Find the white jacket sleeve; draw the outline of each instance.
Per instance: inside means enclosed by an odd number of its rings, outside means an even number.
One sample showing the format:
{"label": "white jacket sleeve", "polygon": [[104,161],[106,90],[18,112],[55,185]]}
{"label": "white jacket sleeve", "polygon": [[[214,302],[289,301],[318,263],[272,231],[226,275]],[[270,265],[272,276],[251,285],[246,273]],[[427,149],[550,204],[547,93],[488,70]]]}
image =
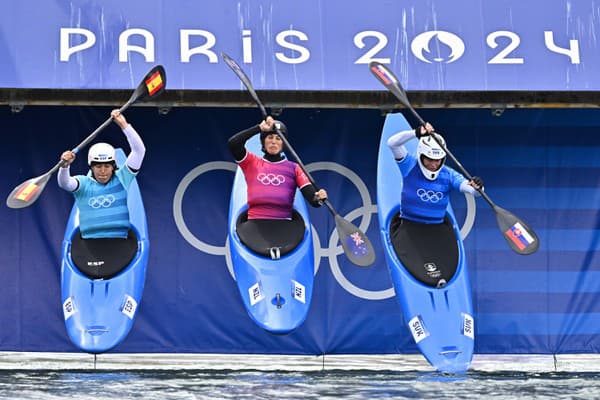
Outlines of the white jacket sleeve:
{"label": "white jacket sleeve", "polygon": [[403,145],[410,140],[416,138],[414,130],[407,130],[395,134],[388,139],[387,144],[391,150],[396,160],[399,161],[403,160],[406,157],[407,153],[406,147]]}
{"label": "white jacket sleeve", "polygon": [[145,154],[146,149],[144,144],[141,138],[135,129],[129,124],[122,130],[126,137],[131,149],[131,153],[128,155],[126,163],[129,168],[133,170],[139,170],[142,164]]}
{"label": "white jacket sleeve", "polygon": [[[476,196],[481,196],[481,195],[478,190],[473,187],[470,185],[468,180],[466,180],[460,184],[460,192],[464,193],[468,193],[473,195]],[[483,191],[484,189],[482,186],[481,190]]]}
{"label": "white jacket sleeve", "polygon": [[65,190],[72,192],[77,189],[79,184],[78,180],[70,175],[70,167],[63,168],[61,167],[58,171],[57,178],[59,187]]}

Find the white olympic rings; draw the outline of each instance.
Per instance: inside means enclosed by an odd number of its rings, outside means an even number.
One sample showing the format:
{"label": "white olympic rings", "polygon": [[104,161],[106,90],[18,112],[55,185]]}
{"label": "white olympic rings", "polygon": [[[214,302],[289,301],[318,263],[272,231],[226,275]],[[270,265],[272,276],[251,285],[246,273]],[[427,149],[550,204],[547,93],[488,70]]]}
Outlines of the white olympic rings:
{"label": "white olympic rings", "polygon": [[101,195],[93,197],[91,197],[88,201],[88,205],[93,208],[95,209],[102,208],[107,208],[111,206],[115,201],[116,200],[114,195],[110,194],[108,195]]}
{"label": "white olympic rings", "polygon": [[[224,246],[216,246],[208,244],[198,239],[188,228],[184,220],[182,208],[183,198],[188,187],[196,178],[205,173],[216,170],[223,170],[235,172],[237,165],[232,162],[216,161],[199,165],[186,174],[182,179],[175,192],[173,202],[173,212],[176,225],[180,233],[189,244],[201,251],[208,254],[225,256],[226,264],[231,275],[235,280],[229,249],[230,240],[227,235]],[[337,230],[333,229],[327,248],[322,248],[318,235],[313,225],[313,242],[315,250],[315,275],[318,270],[322,258],[328,258],[331,271],[334,277],[341,287],[354,296],[368,300],[384,300],[392,297],[396,294],[393,287],[381,290],[370,290],[364,289],[350,282],[342,272],[338,262],[338,256],[343,255],[343,249],[339,242]],[[309,173],[324,170],[336,172],[351,181],[358,190],[363,206],[357,208],[345,215],[344,218],[350,221],[360,218],[359,227],[363,232],[367,232],[373,214],[377,213],[377,205],[373,203],[367,187],[361,178],[351,170],[339,164],[332,162],[317,162],[305,166]],[[473,225],[475,217],[475,198],[471,195],[465,194],[467,209],[465,220],[460,232],[463,239],[467,237]],[[434,193],[430,198],[438,195]]]}
{"label": "white olympic rings", "polygon": [[426,190],[422,188],[420,188],[416,191],[417,195],[421,200],[421,201],[426,202],[437,203],[443,199],[444,195],[442,192],[430,190]]}
{"label": "white olympic rings", "polygon": [[262,184],[267,186],[270,185],[274,186],[278,186],[284,183],[285,182],[285,178],[283,175],[279,174],[268,173],[268,174],[263,173],[259,173],[257,176],[257,180]]}

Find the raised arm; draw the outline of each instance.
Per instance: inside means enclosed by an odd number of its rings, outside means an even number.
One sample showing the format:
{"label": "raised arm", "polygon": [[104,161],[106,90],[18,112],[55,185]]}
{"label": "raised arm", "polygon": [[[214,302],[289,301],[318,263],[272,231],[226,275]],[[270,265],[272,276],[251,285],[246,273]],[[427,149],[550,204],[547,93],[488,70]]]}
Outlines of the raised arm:
{"label": "raised arm", "polygon": [[140,136],[134,128],[128,123],[123,114],[120,113],[119,110],[112,110],[111,115],[114,121],[121,129],[126,137],[126,138],[131,149],[131,151],[127,158],[126,164],[133,172],[137,172],[141,167],[145,155],[146,149],[144,144]]}
{"label": "raised arm", "polygon": [[435,131],[432,126],[428,123],[424,124],[426,125],[422,125],[413,130],[407,130],[397,133],[389,138],[387,142],[388,147],[390,148],[396,160],[399,161],[403,160],[407,156],[407,151],[404,145],[406,143],[410,140],[414,138],[419,138],[430,134]]}
{"label": "raised arm", "polygon": [[259,124],[239,132],[229,138],[228,143],[228,147],[231,153],[235,160],[239,162],[239,161],[243,160],[246,155],[246,151],[245,144],[247,140],[257,133],[263,131],[271,131],[273,126],[274,121],[272,117],[269,116],[263,121]]}
{"label": "raised arm", "polygon": [[61,156],[62,164],[58,171],[57,178],[59,187],[65,190],[72,192],[78,189],[79,181],[75,178],[70,175],[70,164],[74,161],[76,156],[73,152],[68,150],[64,152]]}

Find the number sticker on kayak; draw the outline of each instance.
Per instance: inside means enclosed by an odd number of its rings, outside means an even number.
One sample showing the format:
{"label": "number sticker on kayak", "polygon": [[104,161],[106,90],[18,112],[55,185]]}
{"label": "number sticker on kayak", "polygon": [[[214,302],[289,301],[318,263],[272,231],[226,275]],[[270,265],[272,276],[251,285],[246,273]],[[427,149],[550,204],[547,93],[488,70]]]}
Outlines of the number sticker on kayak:
{"label": "number sticker on kayak", "polygon": [[76,312],[75,306],[72,297],[69,297],[64,301],[63,306],[63,312],[65,321],[75,314]]}
{"label": "number sticker on kayak", "polygon": [[298,282],[294,280],[292,280],[292,292],[293,298],[305,304],[306,303],[305,292],[305,286]]}
{"label": "number sticker on kayak", "polygon": [[264,294],[263,294],[259,283],[258,282],[251,286],[248,290],[250,301],[250,305],[252,306],[264,299]]}
{"label": "number sticker on kayak", "polygon": [[464,313],[462,314],[463,318],[463,335],[468,337],[474,340],[474,321],[473,317],[467,314]]}
{"label": "number sticker on kayak", "polygon": [[427,331],[423,322],[420,316],[414,316],[409,322],[409,327],[416,343],[418,343],[429,336],[429,332]]}
{"label": "number sticker on kayak", "polygon": [[121,308],[121,312],[131,319],[133,319],[137,308],[137,302],[131,296],[127,295],[126,294],[125,300]]}

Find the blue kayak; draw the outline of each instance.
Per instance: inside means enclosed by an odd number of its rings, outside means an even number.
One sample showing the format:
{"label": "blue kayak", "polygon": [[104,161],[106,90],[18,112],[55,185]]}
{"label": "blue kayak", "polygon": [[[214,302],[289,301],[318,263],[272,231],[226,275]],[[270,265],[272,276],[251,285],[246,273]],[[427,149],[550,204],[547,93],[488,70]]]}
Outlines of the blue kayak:
{"label": "blue kayak", "polygon": [[[448,205],[445,223],[434,226],[401,221],[404,236],[395,236],[398,219],[403,179],[400,171],[387,144],[388,138],[401,131],[411,128],[402,114],[387,114],[381,138],[378,158],[377,193],[378,215],[384,251],[397,298],[401,306],[406,323],[419,349],[430,364],[443,373],[461,373],[466,371],[471,363],[474,346],[474,324],[471,291],[463,243],[452,208]],[[416,138],[405,145],[410,155],[415,153],[417,142]],[[446,253],[453,253],[453,257],[448,257],[446,271],[436,267],[445,262]],[[413,251],[426,256],[414,257]],[[437,262],[427,262],[430,257]],[[401,238],[393,242],[392,237]]]}
{"label": "blue kayak", "polygon": [[[122,265],[111,269],[104,275],[100,271],[109,264],[103,265],[105,261],[89,261],[83,264],[77,260],[87,258],[79,233],[79,209],[74,205],[69,218],[64,237],[62,251],[61,284],[61,294],[63,306],[63,313],[68,334],[71,340],[77,347],[86,352],[96,354],[108,351],[120,343],[129,332],[133,324],[141,299],[144,286],[149,250],[148,230],[144,208],[138,185],[134,178],[129,188],[128,199],[131,227],[129,240],[132,244],[130,254],[125,256],[107,241],[110,250],[106,252],[106,257],[116,258]],[[125,161],[125,154],[121,149],[117,149],[117,164],[122,165]],[[101,241],[105,239],[94,239]]]}
{"label": "blue kayak", "polygon": [[[288,334],[300,326],[306,318],[311,303],[314,279],[315,258],[310,220],[308,209],[301,192],[297,189],[294,201],[294,215],[292,221],[266,221],[250,230],[242,225],[247,221],[247,185],[242,171],[238,166],[234,179],[230,202],[228,230],[230,255],[236,282],[244,305],[251,319],[261,328],[272,334]],[[246,144],[247,149],[257,155],[261,155],[259,135],[255,135]]]}

